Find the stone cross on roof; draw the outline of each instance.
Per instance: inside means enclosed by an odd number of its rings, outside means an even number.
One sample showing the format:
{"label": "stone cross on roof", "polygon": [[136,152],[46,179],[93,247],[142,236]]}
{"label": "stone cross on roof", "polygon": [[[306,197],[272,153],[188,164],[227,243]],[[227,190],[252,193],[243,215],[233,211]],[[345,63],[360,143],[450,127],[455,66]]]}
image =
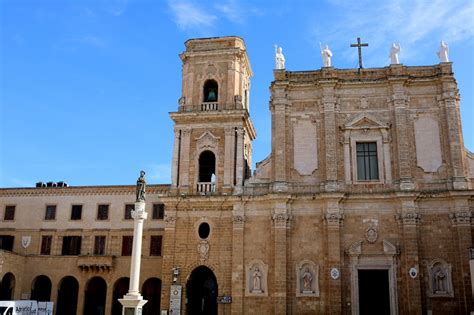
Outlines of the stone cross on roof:
{"label": "stone cross on roof", "polygon": [[366,47],[369,45],[366,43],[361,43],[361,41],[360,37],[357,37],[357,44],[351,44],[350,47],[356,47],[358,48],[359,66],[359,71],[362,67],[363,68],[362,58],[362,54],[361,47]]}

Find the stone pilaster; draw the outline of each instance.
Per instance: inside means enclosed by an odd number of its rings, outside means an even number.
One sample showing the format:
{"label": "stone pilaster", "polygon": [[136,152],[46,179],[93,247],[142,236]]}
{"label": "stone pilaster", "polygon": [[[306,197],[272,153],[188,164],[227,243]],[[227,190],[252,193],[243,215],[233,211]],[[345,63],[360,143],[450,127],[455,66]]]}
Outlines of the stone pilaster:
{"label": "stone pilaster", "polygon": [[395,79],[391,79],[392,89],[392,101],[394,114],[396,137],[396,148],[398,153],[397,157],[398,163],[398,168],[400,184],[400,189],[405,191],[414,190],[415,186],[411,169],[411,137],[409,131],[409,123],[407,107],[407,100],[408,100],[404,86],[404,80]]}
{"label": "stone pilaster", "polygon": [[337,178],[337,163],[338,159],[333,158],[337,156],[337,149],[338,141],[336,141],[337,137],[337,131],[335,111],[336,101],[335,92],[334,88],[335,88],[336,81],[328,81],[321,85],[323,94],[322,99],[324,114],[324,125],[325,153],[324,157],[326,169],[326,191],[334,191],[338,189]]}
{"label": "stone pilaster", "polygon": [[460,312],[467,314],[471,311],[474,311],[472,291],[470,284],[471,279],[470,278],[469,251],[473,246],[471,234],[471,230],[472,214],[469,208],[469,200],[461,198],[454,200],[454,208],[449,216],[451,220],[454,234],[453,237],[457,244],[458,259],[456,261],[458,271],[454,275],[454,281],[458,278],[459,297],[461,306]]}
{"label": "stone pilaster", "polygon": [[274,232],[274,269],[273,267],[274,275],[274,283],[272,293],[273,297],[274,309],[274,314],[286,314],[287,312],[286,305],[287,307],[287,228],[289,228],[290,216],[288,213],[286,201],[282,202],[279,202],[275,205],[274,212],[272,216]]}
{"label": "stone pilaster", "polygon": [[401,307],[406,309],[399,310],[403,313],[408,314],[422,314],[421,285],[421,277],[419,276],[413,279],[407,274],[411,267],[415,267],[419,270],[421,266],[419,259],[419,246],[418,235],[419,231],[418,227],[420,223],[421,216],[418,212],[415,202],[415,196],[411,194],[399,195],[401,206],[400,214],[397,214],[397,218],[403,239],[403,246],[401,254],[401,269],[402,283],[405,282],[404,290],[400,290],[400,295],[403,296]]}
{"label": "stone pilaster", "polygon": [[448,139],[447,140],[449,151],[450,164],[453,178],[453,188],[462,190],[468,188],[466,177],[466,167],[464,157],[464,145],[463,141],[459,105],[459,97],[455,81],[452,74],[451,63],[444,63],[440,65],[443,75],[442,79],[443,91],[441,100],[441,104],[445,112],[445,124]]}
{"label": "stone pilaster", "polygon": [[244,314],[243,303],[245,291],[245,277],[244,254],[244,221],[245,223],[244,207],[243,203],[241,204],[235,204],[232,215],[233,228],[232,235],[232,293],[231,314]]}
{"label": "stone pilaster", "polygon": [[331,197],[326,200],[326,209],[323,218],[325,222],[327,232],[326,257],[327,258],[325,268],[323,268],[323,273],[328,285],[327,286],[327,296],[326,300],[327,310],[326,314],[342,314],[342,286],[341,277],[334,279],[330,277],[330,270],[333,268],[337,268],[341,273],[343,262],[342,263],[341,246],[341,227],[343,223],[344,217],[339,205],[340,197],[334,198]]}
{"label": "stone pilaster", "polygon": [[234,154],[235,144],[235,127],[226,127],[225,130],[225,137],[224,160],[224,176],[223,181],[224,189],[229,189],[233,185],[234,167],[234,160],[235,152]]}
{"label": "stone pilaster", "polygon": [[274,103],[273,120],[272,125],[273,123],[272,134],[273,132],[272,142],[272,151],[274,155],[274,170],[275,182],[280,183],[286,183],[286,161],[287,163],[286,148],[287,144],[286,137],[286,105],[285,100],[281,100],[278,103],[275,99]]}
{"label": "stone pilaster", "polygon": [[[181,134],[181,150],[180,166],[179,168],[180,172],[179,176],[180,180],[179,187],[182,188],[182,191],[186,192],[190,190],[190,181],[189,177],[190,165],[190,147],[191,129],[182,129]],[[192,192],[192,186],[191,189]]]}
{"label": "stone pilaster", "polygon": [[178,184],[178,173],[179,167],[178,163],[180,159],[179,159],[181,135],[181,131],[176,129],[174,131],[174,144],[173,148],[172,169],[172,188],[177,188]]}
{"label": "stone pilaster", "polygon": [[236,155],[237,159],[236,160],[236,184],[235,193],[240,194],[242,191],[242,187],[244,178],[244,152],[243,154],[244,147],[244,143],[245,131],[244,129],[240,127],[241,128],[237,128],[237,142]]}
{"label": "stone pilaster", "polygon": [[172,270],[175,266],[173,265],[175,253],[176,226],[177,216],[177,211],[170,209],[169,211],[167,208],[165,215],[165,230],[163,238],[163,250],[162,271],[162,275],[161,304],[161,309],[169,309],[170,289],[172,282]]}

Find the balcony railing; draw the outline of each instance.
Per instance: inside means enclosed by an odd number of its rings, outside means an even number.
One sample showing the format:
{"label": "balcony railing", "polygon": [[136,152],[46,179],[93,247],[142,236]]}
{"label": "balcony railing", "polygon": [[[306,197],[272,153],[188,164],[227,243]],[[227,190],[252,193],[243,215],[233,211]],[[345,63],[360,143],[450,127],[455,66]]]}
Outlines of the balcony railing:
{"label": "balcony railing", "polygon": [[201,104],[201,111],[213,111],[218,110],[218,103],[216,102],[205,102]]}
{"label": "balcony railing", "polygon": [[197,185],[197,192],[203,194],[209,194],[215,192],[215,183],[209,182],[198,182]]}

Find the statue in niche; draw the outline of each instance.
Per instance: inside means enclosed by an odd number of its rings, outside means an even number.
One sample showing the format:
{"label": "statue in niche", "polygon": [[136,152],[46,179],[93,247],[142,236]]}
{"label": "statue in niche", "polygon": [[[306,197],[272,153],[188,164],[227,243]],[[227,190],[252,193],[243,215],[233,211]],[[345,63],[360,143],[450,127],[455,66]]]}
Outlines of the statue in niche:
{"label": "statue in niche", "polygon": [[320,42],[321,55],[323,60],[323,67],[332,67],[331,58],[333,55],[327,44],[323,49]]}
{"label": "statue in niche", "polygon": [[442,267],[440,266],[438,266],[435,271],[434,274],[434,286],[433,284],[434,289],[434,293],[446,293],[446,287],[447,287],[445,283],[446,281],[446,274]]}
{"label": "statue in niche", "polygon": [[312,287],[312,283],[313,277],[308,267],[306,267],[302,275],[302,284],[303,284],[302,288],[302,292],[305,293],[311,293],[313,292]]}
{"label": "statue in niche", "polygon": [[399,60],[398,55],[400,52],[401,51],[401,47],[399,43],[392,43],[392,45],[390,49],[390,52],[389,57],[391,61],[390,64],[399,64]]}
{"label": "statue in niche", "polygon": [[262,291],[261,282],[262,274],[259,268],[260,267],[255,267],[254,271],[252,275],[252,282],[253,286],[252,289],[252,293],[261,293]]}
{"label": "statue in niche", "polygon": [[140,175],[138,179],[137,178],[136,193],[136,202],[141,202],[145,201],[145,194],[146,184],[145,177],[145,173],[142,169],[142,171],[140,171]]}
{"label": "statue in niche", "polygon": [[429,279],[429,296],[454,296],[451,274],[451,265],[447,263],[441,259],[436,259],[428,265]]}
{"label": "statue in niche", "polygon": [[440,45],[436,53],[441,63],[442,62],[449,62],[448,53],[449,53],[449,49],[447,44],[443,41],[442,42],[441,40]]}
{"label": "statue in niche", "polygon": [[275,49],[275,59],[276,65],[275,69],[282,70],[280,69],[285,69],[285,58],[282,52],[282,47],[278,47],[277,45],[274,45]]}

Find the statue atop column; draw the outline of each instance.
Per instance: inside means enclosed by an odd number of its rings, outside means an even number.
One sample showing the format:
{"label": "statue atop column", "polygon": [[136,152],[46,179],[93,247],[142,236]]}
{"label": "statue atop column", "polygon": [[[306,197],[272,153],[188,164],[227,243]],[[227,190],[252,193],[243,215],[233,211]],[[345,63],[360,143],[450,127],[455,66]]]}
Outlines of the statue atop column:
{"label": "statue atop column", "polygon": [[390,64],[399,64],[399,60],[398,55],[400,53],[401,49],[401,47],[399,43],[392,43],[392,45],[390,49],[389,57],[391,61],[390,60]]}
{"label": "statue atop column", "polygon": [[137,178],[136,193],[136,202],[140,202],[145,201],[145,194],[146,184],[145,177],[145,173],[142,169],[142,171],[140,171],[140,175],[138,179]]}
{"label": "statue atop column", "polygon": [[441,63],[445,62],[449,62],[448,53],[449,53],[449,49],[447,43],[446,43],[442,40],[440,43],[440,45],[436,53]]}
{"label": "statue atop column", "polygon": [[285,69],[285,58],[282,52],[282,47],[278,47],[277,45],[273,45],[275,46],[275,60],[276,64],[275,69],[282,70],[280,69]]}
{"label": "statue atop column", "polygon": [[320,42],[321,55],[323,60],[323,67],[332,67],[331,58],[333,55],[327,44],[323,49]]}

